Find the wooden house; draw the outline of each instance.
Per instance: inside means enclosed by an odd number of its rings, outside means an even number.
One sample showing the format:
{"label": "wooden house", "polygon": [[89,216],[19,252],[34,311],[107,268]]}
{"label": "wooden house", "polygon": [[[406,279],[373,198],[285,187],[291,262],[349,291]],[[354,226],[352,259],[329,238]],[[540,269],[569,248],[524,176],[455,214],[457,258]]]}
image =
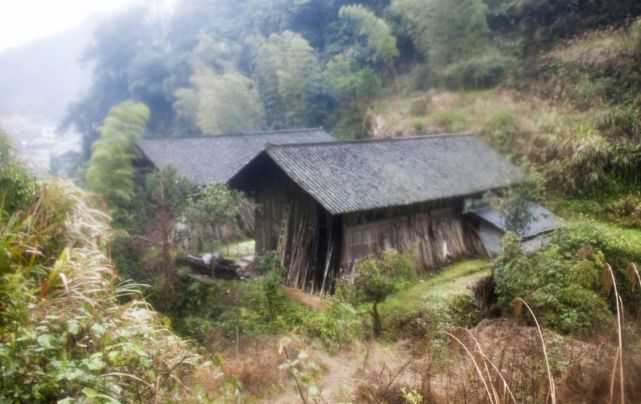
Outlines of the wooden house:
{"label": "wooden house", "polygon": [[333,137],[320,128],[312,129],[297,129],[263,132],[180,137],[148,138],[138,141],[137,146],[141,156],[137,164],[139,168],[149,170],[161,168],[172,165],[180,175],[199,185],[210,183],[225,183],[244,166],[251,160],[264,150],[267,144],[277,145],[334,141]]}
{"label": "wooden house", "polygon": [[468,223],[463,214],[465,198],[475,198],[490,190],[500,189],[521,182],[524,178],[517,168],[502,158],[479,139],[471,135],[436,135],[431,136],[362,141],[269,146],[228,181],[231,187],[245,191],[258,203],[255,231],[256,251],[277,250],[287,271],[285,281],[288,285],[319,293],[332,292],[337,276],[352,270],[357,261],[387,249],[411,253],[418,268],[425,270],[437,268],[448,262],[473,254],[482,248],[475,230]]}

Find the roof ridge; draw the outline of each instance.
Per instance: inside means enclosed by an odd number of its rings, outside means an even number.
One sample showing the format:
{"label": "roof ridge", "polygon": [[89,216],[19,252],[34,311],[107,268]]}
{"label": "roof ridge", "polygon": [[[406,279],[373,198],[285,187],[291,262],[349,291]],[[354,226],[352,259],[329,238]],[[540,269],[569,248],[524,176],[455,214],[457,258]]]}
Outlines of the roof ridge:
{"label": "roof ridge", "polygon": [[430,135],[425,135],[405,136],[370,139],[349,140],[345,141],[319,142],[288,144],[278,144],[266,143],[266,149],[303,147],[329,145],[359,144],[382,143],[413,140],[418,140],[435,138],[458,137],[476,137],[472,132],[458,132],[456,133],[445,133]]}
{"label": "roof ridge", "polygon": [[176,140],[187,139],[210,138],[231,137],[252,136],[256,136],[285,133],[306,133],[316,131],[324,131],[324,127],[311,128],[295,128],[278,130],[274,130],[250,132],[236,132],[232,133],[210,134],[194,134],[185,136],[169,137],[144,137],[140,140]]}

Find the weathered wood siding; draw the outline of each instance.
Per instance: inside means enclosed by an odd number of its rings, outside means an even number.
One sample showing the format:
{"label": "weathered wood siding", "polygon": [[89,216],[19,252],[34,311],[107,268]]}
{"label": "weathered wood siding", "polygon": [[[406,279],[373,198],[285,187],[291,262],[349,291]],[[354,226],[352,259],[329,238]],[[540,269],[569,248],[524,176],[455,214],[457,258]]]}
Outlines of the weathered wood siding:
{"label": "weathered wood siding", "polygon": [[255,196],[258,203],[256,211],[255,230],[256,248],[257,252],[276,250],[283,265],[287,270],[284,280],[287,285],[316,293],[324,293],[331,292],[340,266],[339,260],[340,248],[340,221],[330,215],[312,198],[301,190],[297,185],[281,172],[276,169],[256,183]]}
{"label": "weathered wood siding", "polygon": [[461,213],[464,204],[460,199],[395,208],[375,210],[334,216],[330,214],[276,165],[265,159],[243,177],[239,178],[234,185],[239,189],[249,190],[257,204],[255,226],[256,249],[258,253],[271,250],[277,251],[286,270],[285,282],[288,286],[297,287],[313,293],[333,293],[336,278],[352,270],[358,260],[376,255],[388,249],[411,253],[418,269],[426,270],[438,268],[444,264],[475,253],[479,242],[475,232],[468,226]]}
{"label": "weathered wood siding", "polygon": [[366,214],[361,213],[344,215],[344,234],[342,250],[341,265],[344,270],[351,271],[359,260],[376,255],[385,250],[394,249],[411,255],[418,269],[426,270],[435,269],[447,263],[475,253],[477,249],[476,237],[468,227],[462,215],[459,201],[452,201],[448,203],[431,204],[387,210]]}

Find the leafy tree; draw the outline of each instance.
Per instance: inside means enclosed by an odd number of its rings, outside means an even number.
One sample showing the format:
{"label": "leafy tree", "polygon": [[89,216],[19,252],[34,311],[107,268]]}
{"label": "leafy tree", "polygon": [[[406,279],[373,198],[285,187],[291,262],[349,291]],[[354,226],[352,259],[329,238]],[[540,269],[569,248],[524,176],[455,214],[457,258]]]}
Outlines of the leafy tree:
{"label": "leafy tree", "polygon": [[134,187],[132,161],[136,156],[135,141],[142,137],[149,117],[149,110],[144,104],[131,101],[126,101],[115,106],[111,109],[100,130],[100,139],[96,141],[92,147],[92,152],[85,178],[87,188],[102,196],[117,221],[124,214],[123,210],[131,200],[134,192]]}
{"label": "leafy tree", "polygon": [[148,233],[152,240],[159,244],[161,248],[160,258],[151,263],[154,269],[158,269],[165,275],[165,288],[171,288],[174,283],[175,269],[171,255],[171,249],[174,244],[173,240],[177,223],[187,202],[188,196],[192,191],[193,186],[186,180],[178,175],[175,169],[169,166],[153,173],[147,177],[147,186],[148,194],[146,207],[148,220]]}
{"label": "leafy tree", "polygon": [[[527,229],[532,219],[530,209],[533,202],[541,196],[542,185],[539,182],[533,181],[525,185],[519,185],[503,191],[494,193],[490,192],[484,196],[491,206],[503,213],[505,220],[505,227],[507,231],[514,232],[518,234]],[[530,178],[538,179],[537,175],[532,175]]]}
{"label": "leafy tree", "polygon": [[184,217],[188,230],[187,238],[192,248],[200,251],[205,247],[210,247],[213,242],[228,242],[241,236],[243,231],[242,212],[250,205],[241,193],[229,189],[225,184],[210,184],[200,188],[189,197],[184,212]]}
{"label": "leafy tree", "polygon": [[403,0],[395,3],[394,8],[400,12],[410,26],[410,34],[415,43],[417,49],[425,55],[434,69],[438,70],[458,61],[482,54],[487,47],[489,30],[486,19],[487,8],[482,0],[462,0],[455,2],[448,0]]}
{"label": "leafy tree", "polygon": [[0,218],[7,214],[11,214],[19,210],[27,208],[35,197],[37,193],[37,185],[34,180],[34,176],[25,165],[15,159],[14,152],[9,136],[4,130],[0,128]]}
{"label": "leafy tree", "polygon": [[219,74],[236,70],[235,66],[239,65],[239,59],[241,52],[240,45],[234,42],[217,40],[210,35],[200,34],[197,45],[191,51],[191,63],[193,71],[198,71],[203,68],[210,68]]}
{"label": "leafy tree", "polygon": [[454,7],[451,1],[445,0],[432,0],[429,5],[426,31],[430,41],[429,50],[429,62],[438,67],[446,66],[451,63],[483,53],[488,43],[488,37],[489,31],[486,20],[486,7],[481,0],[460,0]]}
{"label": "leafy tree", "polygon": [[314,105],[314,96],[320,92],[320,76],[314,50],[304,38],[298,34],[286,30],[281,34],[271,34],[268,39],[255,38],[251,41],[254,52],[253,64],[254,68],[254,74],[268,118],[268,122],[271,127],[283,127],[308,126],[316,120],[317,109]]}
{"label": "leafy tree", "polygon": [[361,68],[355,60],[340,53],[329,61],[323,73],[324,80],[328,93],[337,100],[340,106],[338,119],[335,129],[336,134],[342,139],[351,139],[368,138],[370,129],[368,110],[372,97],[380,92],[381,84],[379,79],[370,67]]}
{"label": "leafy tree", "polygon": [[348,5],[342,7],[339,12],[340,18],[347,21],[355,26],[360,36],[364,37],[369,47],[374,50],[377,57],[381,59],[386,67],[391,70],[395,60],[399,55],[396,39],[392,34],[390,26],[382,19],[376,16],[372,11],[361,5]]}
{"label": "leafy tree", "polygon": [[251,131],[264,128],[264,113],[252,81],[238,72],[232,71],[220,74],[209,68],[202,68],[191,77],[192,88],[182,88],[176,91],[176,99],[175,106],[179,116],[206,134],[217,134],[230,132]]}
{"label": "leafy tree", "polygon": [[359,101],[370,99],[379,93],[381,86],[380,81],[373,70],[368,67],[361,68],[356,61],[340,53],[329,61],[324,71],[323,76],[326,84],[331,95],[342,103],[353,104]]}
{"label": "leafy tree", "polygon": [[364,303],[368,303],[372,305],[370,313],[373,321],[373,332],[375,337],[379,337],[382,332],[382,326],[380,316],[378,310],[378,305],[384,302],[388,296],[394,293],[402,288],[405,282],[414,277],[416,272],[412,263],[408,257],[395,252],[387,252],[382,260],[370,259],[360,262],[357,266],[353,285],[355,294],[356,300]]}
{"label": "leafy tree", "polygon": [[399,290],[393,279],[385,275],[374,261],[366,261],[358,266],[358,274],[355,282],[355,286],[360,292],[363,302],[372,304],[371,312],[373,323],[373,332],[375,337],[380,337],[382,330],[382,326],[378,309],[378,304],[384,302],[387,296]]}
{"label": "leafy tree", "polygon": [[164,134],[170,129],[175,118],[175,112],[173,106],[175,89],[178,83],[177,75],[181,74],[178,62],[172,53],[157,43],[140,50],[130,63],[127,69],[127,88],[128,98],[144,103],[150,110],[150,117],[147,125],[151,135]]}

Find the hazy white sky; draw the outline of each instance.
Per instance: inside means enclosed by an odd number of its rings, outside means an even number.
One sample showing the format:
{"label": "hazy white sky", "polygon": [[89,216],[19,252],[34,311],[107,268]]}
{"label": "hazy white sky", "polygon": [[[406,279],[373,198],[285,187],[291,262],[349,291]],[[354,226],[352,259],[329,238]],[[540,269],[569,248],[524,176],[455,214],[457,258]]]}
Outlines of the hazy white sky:
{"label": "hazy white sky", "polygon": [[92,16],[108,14],[138,4],[145,3],[150,4],[167,2],[164,0],[33,0],[0,0],[0,52],[10,47],[21,46],[40,38],[56,33],[65,31],[73,28]]}

